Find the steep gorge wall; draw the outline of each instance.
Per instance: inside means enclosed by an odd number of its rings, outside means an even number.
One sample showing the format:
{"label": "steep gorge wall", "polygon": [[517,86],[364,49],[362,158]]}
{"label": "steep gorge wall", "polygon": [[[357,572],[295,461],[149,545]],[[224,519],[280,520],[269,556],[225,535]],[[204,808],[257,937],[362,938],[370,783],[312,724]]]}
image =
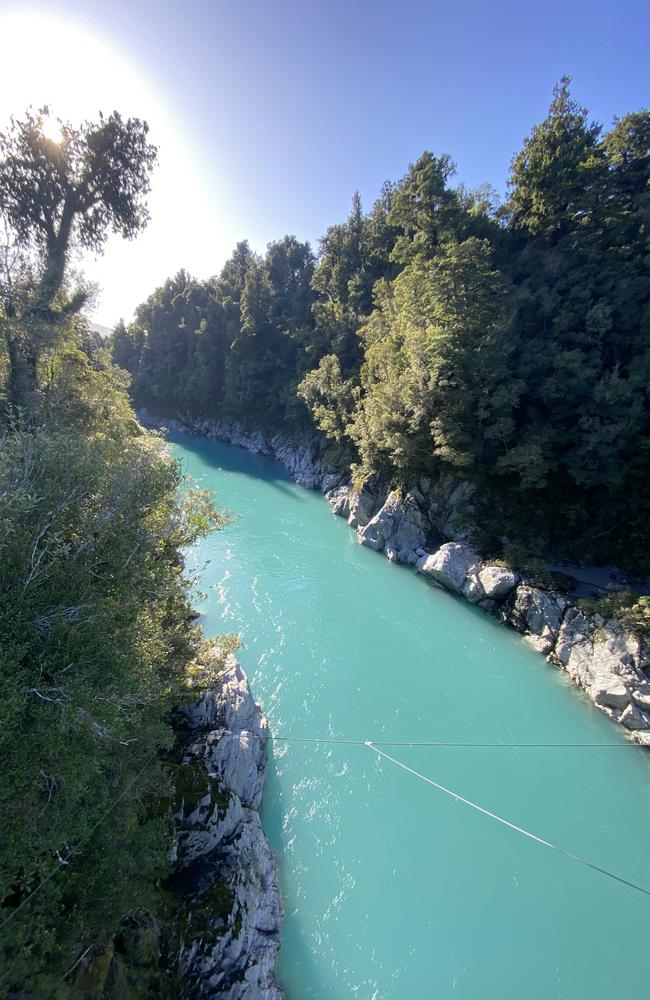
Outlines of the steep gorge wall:
{"label": "steep gorge wall", "polygon": [[236,657],[229,655],[218,687],[184,712],[183,725],[187,738],[182,753],[177,779],[176,840],[173,859],[175,870],[170,887],[181,904],[176,924],[179,943],[177,970],[185,996],[233,1000],[282,1000],[283,994],[275,979],[275,965],[279,949],[283,910],[276,863],[258,815],[263,794],[269,727],[249,688],[247,679]]}

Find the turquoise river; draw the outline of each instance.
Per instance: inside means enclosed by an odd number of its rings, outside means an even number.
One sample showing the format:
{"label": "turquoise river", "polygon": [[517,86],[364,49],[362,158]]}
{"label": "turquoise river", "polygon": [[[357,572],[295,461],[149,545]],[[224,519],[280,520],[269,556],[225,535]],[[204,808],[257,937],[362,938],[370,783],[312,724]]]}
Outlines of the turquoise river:
{"label": "turquoise river", "polygon": [[[280,861],[286,912],[279,972],[288,1000],[420,1000],[645,1000],[649,994],[650,897],[566,858],[456,801],[362,745],[308,742],[316,737],[403,742],[432,741],[498,744],[490,747],[383,747],[398,760],[505,818],[620,876],[650,887],[650,756],[628,744],[613,726],[518,636],[460,600],[430,587],[413,573],[358,545],[346,522],[331,515],[325,499],[292,483],[276,462],[201,438],[172,434],[173,448],[189,475],[217,492],[217,503],[236,514],[235,522],[190,553],[200,575],[202,623],[207,635],[240,632],[246,645],[240,657],[275,734],[306,740],[272,743],[262,821]],[[514,748],[513,743],[578,743],[578,747]]]}

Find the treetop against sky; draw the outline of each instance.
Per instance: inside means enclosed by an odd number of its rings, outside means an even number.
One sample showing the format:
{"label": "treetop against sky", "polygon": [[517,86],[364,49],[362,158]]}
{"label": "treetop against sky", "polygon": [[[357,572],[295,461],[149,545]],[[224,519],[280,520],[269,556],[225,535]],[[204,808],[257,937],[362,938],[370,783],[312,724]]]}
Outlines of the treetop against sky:
{"label": "treetop against sky", "polygon": [[355,188],[368,207],[386,178],[399,178],[424,149],[450,154],[459,165],[458,179],[472,187],[488,182],[504,193],[510,160],[534,123],[544,118],[554,83],[565,73],[573,75],[573,95],[607,126],[614,117],[647,105],[650,92],[646,42],[650,32],[650,11],[642,0],[551,1],[541,6],[505,0],[454,3],[376,0],[303,4],[296,0],[251,0],[242,4],[196,0],[181,4],[157,0],[100,2],[11,3],[0,0],[0,32],[4,53],[0,66],[0,128],[30,105],[48,104],[72,124],[112,109],[147,119],[160,153],[151,200],[152,223],[134,243],[112,240],[105,258],[80,262],[103,289],[95,310],[96,320],[111,325],[181,266],[202,278],[218,271],[237,241],[247,237],[256,250],[288,231],[315,244],[330,223],[346,216]]}

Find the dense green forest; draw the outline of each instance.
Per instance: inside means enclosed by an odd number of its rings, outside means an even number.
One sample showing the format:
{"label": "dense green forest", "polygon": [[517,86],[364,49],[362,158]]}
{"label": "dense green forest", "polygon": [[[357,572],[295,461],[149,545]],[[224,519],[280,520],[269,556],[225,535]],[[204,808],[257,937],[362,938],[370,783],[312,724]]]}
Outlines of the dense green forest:
{"label": "dense green forest", "polygon": [[127,393],[128,379],[93,338],[80,314],[88,289],[71,275],[70,260],[80,246],[100,250],[109,231],[133,237],[147,221],[146,196],[154,153],[144,123],[115,114],[77,129],[65,125],[62,142],[54,143],[43,134],[46,112],[30,113],[0,136],[0,210],[7,238],[0,251],[0,594],[2,702],[0,706],[0,810],[4,821],[0,841],[0,996],[13,998],[165,996],[166,970],[158,965],[169,903],[163,887],[172,835],[169,804],[174,795],[173,764],[163,753],[175,742],[170,710],[186,700],[203,653],[200,630],[193,624],[179,549],[222,522],[205,493],[190,491],[179,501],[180,472],[161,439],[145,432],[136,422]]}
{"label": "dense green forest", "polygon": [[419,477],[451,472],[474,483],[482,549],[497,554],[505,534],[531,553],[617,561],[630,569],[648,571],[650,516],[648,381],[650,372],[650,111],[627,114],[605,132],[572,98],[566,78],[555,89],[547,118],[534,128],[512,161],[507,199],[501,205],[489,186],[474,192],[452,183],[455,167],[449,156],[424,153],[397,184],[387,183],[369,213],[355,195],[349,218],[327,230],[317,255],[291,235],[271,244],[262,257],[241,242],[218,276],[200,282],[181,271],[138,308],[135,321],[114,331],[113,360],[132,374],[134,400],[160,415],[206,417],[299,433],[314,425],[331,441],[331,453],[352,466],[356,482],[375,472],[406,487]]}
{"label": "dense green forest", "polygon": [[0,612],[2,622],[0,736],[3,770],[0,782],[0,994],[11,998],[164,995],[166,979],[161,933],[173,905],[164,889],[171,832],[168,804],[174,793],[171,709],[213,676],[199,668],[205,647],[192,619],[180,549],[223,521],[202,491],[178,492],[182,477],[160,438],[139,427],[128,396],[160,415],[205,417],[294,434],[318,433],[338,463],[351,465],[356,482],[376,473],[405,487],[420,477],[450,472],[474,483],[483,551],[497,554],[506,535],[528,552],[608,559],[648,572],[650,419],[650,112],[630,113],[605,131],[574,103],[565,80],[556,89],[547,119],[535,128],[513,161],[508,199],[500,205],[489,187],[475,192],[454,184],[450,157],[423,154],[398,184],[387,183],[369,213],[356,195],[348,219],[326,231],[318,255],[291,235],[271,244],[262,257],[242,242],[216,278],[198,282],[183,271],[151,295],[130,325],[115,328],[110,353],[90,333],[81,315],[90,291],[70,266],[77,250],[101,251],[110,231],[132,239],[148,221],[146,198],[156,153],[143,122],[114,114],[76,128],[64,124],[60,143],[46,137],[47,111],[30,112],[0,135]]}

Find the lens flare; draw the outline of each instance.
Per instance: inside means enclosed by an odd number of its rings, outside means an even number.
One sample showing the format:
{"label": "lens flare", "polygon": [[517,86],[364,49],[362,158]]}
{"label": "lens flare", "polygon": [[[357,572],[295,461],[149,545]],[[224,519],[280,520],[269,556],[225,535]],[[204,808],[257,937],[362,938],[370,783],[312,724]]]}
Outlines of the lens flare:
{"label": "lens flare", "polygon": [[60,121],[52,116],[48,116],[43,119],[42,128],[43,135],[52,142],[58,144],[62,141],[63,137]]}

